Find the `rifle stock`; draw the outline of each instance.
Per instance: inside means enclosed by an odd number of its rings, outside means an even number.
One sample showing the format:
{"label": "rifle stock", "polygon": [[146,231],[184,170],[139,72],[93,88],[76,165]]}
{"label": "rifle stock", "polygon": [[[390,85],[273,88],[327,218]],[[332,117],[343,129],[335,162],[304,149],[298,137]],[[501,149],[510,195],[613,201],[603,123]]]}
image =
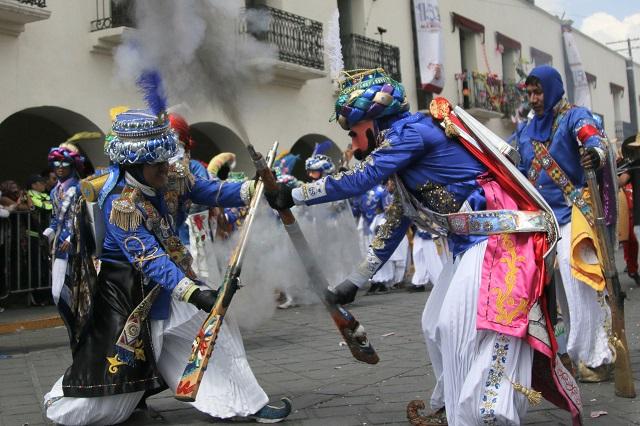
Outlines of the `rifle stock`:
{"label": "rifle stock", "polygon": [[[264,188],[263,181],[256,183],[255,193],[250,204],[250,208],[241,231],[241,237],[230,258],[221,287],[220,287],[216,301],[211,311],[201,327],[193,342],[189,359],[176,389],[175,398],[182,401],[191,402],[195,401],[202,378],[206,369],[225,315],[231,301],[238,287],[238,282],[241,271],[242,261],[255,214]],[[266,163],[270,166],[274,161],[278,143],[276,142],[269,153]]]}
{"label": "rifle stock", "polygon": [[[364,327],[355,319],[351,313],[341,306],[331,304],[327,301],[323,290],[328,288],[329,284],[316,261],[310,248],[292,212],[288,209],[277,211],[295,249],[298,254],[309,277],[312,282],[311,288],[319,297],[327,309],[338,330],[342,335],[354,358],[360,361],[370,364],[375,364],[379,361],[379,357],[368,340]],[[253,146],[249,145],[248,149],[258,172],[264,184],[266,190],[278,190],[278,184],[262,156],[254,150]]]}
{"label": "rifle stock", "polygon": [[609,294],[609,304],[612,316],[612,327],[613,335],[611,339],[616,352],[614,375],[615,394],[620,397],[635,398],[636,394],[631,366],[625,329],[624,310],[624,301],[626,294],[621,288],[615,264],[615,260],[610,237],[607,229],[595,172],[593,169],[586,169],[586,176],[591,198],[591,203],[595,219],[595,229],[602,257],[601,262],[607,290]]}

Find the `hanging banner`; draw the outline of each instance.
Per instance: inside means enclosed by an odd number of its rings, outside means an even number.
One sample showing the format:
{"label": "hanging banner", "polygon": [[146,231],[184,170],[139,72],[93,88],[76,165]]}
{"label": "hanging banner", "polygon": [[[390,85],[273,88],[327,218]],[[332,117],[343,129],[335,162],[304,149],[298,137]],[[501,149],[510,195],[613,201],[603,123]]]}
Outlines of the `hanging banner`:
{"label": "hanging banner", "polygon": [[571,30],[571,26],[567,25],[563,25],[562,29],[565,49],[569,66],[573,77],[573,103],[576,105],[591,109],[591,98],[588,80],[582,64],[581,58]]}
{"label": "hanging banner", "polygon": [[442,28],[440,18],[438,0],[413,0],[414,12],[414,23],[416,34],[417,48],[421,86],[423,90],[436,93],[441,93],[445,82],[443,66],[443,50],[441,32]]}

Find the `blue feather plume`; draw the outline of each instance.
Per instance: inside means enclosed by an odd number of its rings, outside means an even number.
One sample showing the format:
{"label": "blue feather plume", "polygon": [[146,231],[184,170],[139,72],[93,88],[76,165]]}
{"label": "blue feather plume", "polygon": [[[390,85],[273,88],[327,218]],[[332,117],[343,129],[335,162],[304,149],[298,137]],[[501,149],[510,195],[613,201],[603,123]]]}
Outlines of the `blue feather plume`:
{"label": "blue feather plume", "polygon": [[331,140],[326,140],[320,143],[316,143],[315,147],[313,151],[312,155],[317,155],[322,154],[326,155],[326,154],[331,148],[333,144]]}
{"label": "blue feather plume", "polygon": [[150,110],[157,116],[162,112],[166,111],[167,105],[167,98],[165,94],[160,73],[156,70],[144,70],[137,80],[136,83],[142,93],[146,103]]}

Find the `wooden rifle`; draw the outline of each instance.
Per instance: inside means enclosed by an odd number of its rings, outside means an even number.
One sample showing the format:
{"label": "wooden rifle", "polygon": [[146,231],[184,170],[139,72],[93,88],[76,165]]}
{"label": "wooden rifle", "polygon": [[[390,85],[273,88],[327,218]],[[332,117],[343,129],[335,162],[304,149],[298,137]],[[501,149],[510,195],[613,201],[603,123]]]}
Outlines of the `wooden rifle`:
{"label": "wooden rifle", "polygon": [[[298,254],[311,281],[311,288],[317,294],[329,313],[339,331],[342,335],[354,358],[360,361],[370,364],[375,364],[379,361],[379,357],[368,340],[365,330],[348,310],[339,305],[329,303],[325,293],[329,284],[314,256],[291,210],[287,209],[277,211],[295,249]],[[255,151],[252,145],[248,145],[248,149],[256,167],[258,173],[264,183],[265,189],[269,191],[274,191],[278,190],[278,185],[267,163],[260,154]]]}
{"label": "wooden rifle", "polygon": [[590,194],[591,204],[593,211],[596,236],[602,257],[601,262],[607,290],[609,294],[609,304],[612,316],[612,330],[613,334],[610,339],[615,349],[615,359],[614,378],[615,394],[620,397],[635,398],[636,394],[634,384],[625,330],[624,309],[624,301],[626,294],[621,288],[616,268],[612,243],[610,234],[607,228],[595,170],[591,168],[585,168],[586,178]]}
{"label": "wooden rifle", "polygon": [[[241,271],[242,263],[251,229],[264,188],[263,181],[256,182],[255,192],[250,204],[248,212],[241,230],[240,239],[232,254],[227,266],[224,278],[212,310],[204,322],[193,342],[189,359],[176,389],[175,398],[182,401],[191,402],[195,401],[199,386],[213,351],[217,336],[220,330],[225,314],[234,295],[239,286],[239,278]],[[278,144],[275,142],[265,162],[270,168],[274,161]]]}

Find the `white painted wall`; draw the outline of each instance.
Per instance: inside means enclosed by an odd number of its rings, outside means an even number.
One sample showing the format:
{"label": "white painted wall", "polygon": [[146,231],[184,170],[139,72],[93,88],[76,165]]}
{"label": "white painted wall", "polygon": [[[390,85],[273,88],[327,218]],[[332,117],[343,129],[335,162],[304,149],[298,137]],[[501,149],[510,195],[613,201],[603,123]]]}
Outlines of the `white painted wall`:
{"label": "white painted wall", "polygon": [[[133,87],[121,87],[113,79],[114,66],[113,57],[91,53],[90,21],[95,18],[95,2],[83,0],[47,0],[47,8],[53,12],[48,20],[27,24],[26,31],[18,37],[0,35],[0,94],[0,123],[12,114],[26,108],[49,105],[68,109],[83,115],[105,131],[109,125],[108,109],[115,105],[142,106],[142,101]],[[451,11],[485,25],[485,45],[477,38],[476,61],[480,72],[492,71],[502,77],[502,58],[496,47],[495,31],[500,32],[520,42],[524,59],[531,59],[530,46],[535,47],[552,55],[554,64],[564,78],[564,56],[559,20],[523,0],[510,0],[512,4],[474,0],[441,0],[440,5],[445,53],[446,84],[442,95],[456,103],[458,94],[454,74],[461,72],[458,30],[452,27]],[[343,148],[349,142],[346,134],[336,124],[328,122],[333,109],[334,95],[330,77],[326,77],[309,81],[300,89],[267,84],[256,88],[247,107],[246,125],[250,139],[260,149],[265,150],[275,138],[280,141],[283,150],[288,149],[301,137],[310,133],[326,135]],[[361,12],[353,19],[354,30],[377,40],[377,26],[385,27],[384,42],[400,47],[402,76],[413,111],[417,108],[410,0],[351,0],[353,9]],[[620,104],[622,120],[629,121],[628,92],[623,58],[591,39],[576,31],[576,37],[587,71],[597,76],[598,82],[593,94],[594,110],[604,114],[607,133],[614,134],[613,101],[609,88],[609,81],[625,87],[625,96]],[[267,4],[319,21],[325,25],[337,4],[337,0],[268,0]],[[187,117],[190,122],[212,121],[233,128],[215,105],[194,111]],[[490,121],[489,126],[506,137],[512,128],[508,121],[498,119]],[[636,67],[636,86],[640,96],[640,67]],[[174,103],[186,100],[170,100]]]}

